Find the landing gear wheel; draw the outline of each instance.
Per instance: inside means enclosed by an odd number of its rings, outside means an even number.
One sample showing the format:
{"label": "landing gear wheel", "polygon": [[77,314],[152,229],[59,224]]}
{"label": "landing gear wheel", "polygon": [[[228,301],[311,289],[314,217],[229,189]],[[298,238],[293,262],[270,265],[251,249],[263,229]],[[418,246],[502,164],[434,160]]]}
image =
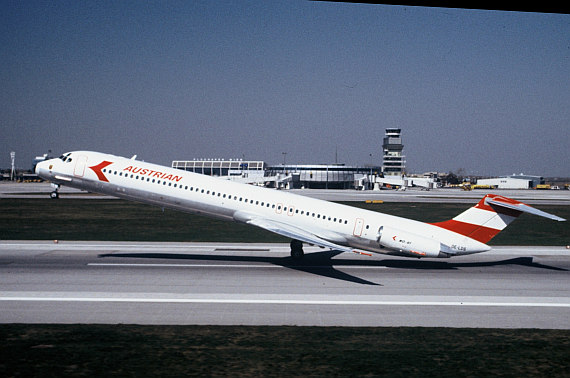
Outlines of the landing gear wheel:
{"label": "landing gear wheel", "polygon": [[60,185],[59,184],[51,183],[51,186],[53,190],[50,194],[50,198],[54,199],[58,199],[59,198],[59,194],[58,191],[60,187]]}
{"label": "landing gear wheel", "polygon": [[301,241],[297,240],[292,240],[290,244],[291,250],[291,257],[296,260],[299,260],[303,258],[304,254],[303,248],[303,244]]}

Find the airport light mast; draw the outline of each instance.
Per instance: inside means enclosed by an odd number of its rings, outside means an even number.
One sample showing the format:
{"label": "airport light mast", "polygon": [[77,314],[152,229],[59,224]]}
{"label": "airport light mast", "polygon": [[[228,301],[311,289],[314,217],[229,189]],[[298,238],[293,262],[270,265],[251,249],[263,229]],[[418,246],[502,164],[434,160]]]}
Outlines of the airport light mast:
{"label": "airport light mast", "polygon": [[10,180],[13,181],[15,172],[15,153],[13,150],[11,153],[10,151],[11,163],[11,167]]}

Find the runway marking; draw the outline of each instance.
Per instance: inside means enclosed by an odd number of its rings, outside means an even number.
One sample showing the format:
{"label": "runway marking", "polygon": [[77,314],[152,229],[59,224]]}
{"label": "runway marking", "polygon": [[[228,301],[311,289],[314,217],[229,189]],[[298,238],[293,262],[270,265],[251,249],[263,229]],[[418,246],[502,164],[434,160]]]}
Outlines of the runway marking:
{"label": "runway marking", "polygon": [[87,266],[94,266],[117,267],[172,267],[195,268],[258,268],[284,268],[284,266],[270,265],[254,265],[250,264],[236,265],[210,264],[170,264],[148,263],[144,264],[128,263],[88,263]]}
{"label": "runway marking", "polygon": [[324,265],[320,266],[316,265],[274,265],[246,264],[234,265],[212,264],[170,264],[148,263],[143,264],[129,263],[88,263],[87,266],[118,267],[171,267],[194,268],[273,268],[277,269],[288,268],[319,268],[326,269],[324,268],[361,269],[389,269],[385,266],[344,266]]}
{"label": "runway marking", "polygon": [[[0,296],[0,302],[16,301],[25,302],[104,302],[127,303],[152,303],[193,304],[239,304],[254,305],[258,304],[263,305],[313,305],[384,306],[444,306],[467,307],[534,307],[557,308],[570,308],[570,303],[540,302],[500,302],[478,301],[417,301],[385,300],[323,300],[301,299],[287,299],[265,298],[261,299],[247,298],[242,299],[238,298],[160,298],[138,297],[72,297],[18,296]],[[555,298],[558,299],[568,299],[566,298]]]}
{"label": "runway marking", "polygon": [[268,252],[271,250],[268,248],[215,248],[214,251],[231,252],[254,252],[259,251],[264,252]]}

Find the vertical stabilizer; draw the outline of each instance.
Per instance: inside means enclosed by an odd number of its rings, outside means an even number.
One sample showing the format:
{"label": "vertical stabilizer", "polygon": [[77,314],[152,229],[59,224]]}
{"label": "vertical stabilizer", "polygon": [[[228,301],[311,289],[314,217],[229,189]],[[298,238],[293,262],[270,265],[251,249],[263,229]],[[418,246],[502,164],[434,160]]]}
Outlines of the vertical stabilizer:
{"label": "vertical stabilizer", "polygon": [[488,194],[474,206],[450,220],[432,224],[466,236],[481,242],[486,243],[495,236],[519,216],[522,212],[526,212],[545,217],[559,221],[564,221],[564,219],[537,209],[523,203],[503,196],[492,194]]}

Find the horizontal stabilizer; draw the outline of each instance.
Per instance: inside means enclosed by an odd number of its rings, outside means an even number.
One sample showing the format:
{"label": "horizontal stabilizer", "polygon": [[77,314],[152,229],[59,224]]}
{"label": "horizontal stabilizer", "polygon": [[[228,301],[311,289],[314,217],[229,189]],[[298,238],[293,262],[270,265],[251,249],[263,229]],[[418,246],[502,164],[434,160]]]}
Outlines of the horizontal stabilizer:
{"label": "horizontal stabilizer", "polygon": [[518,211],[525,212],[558,221],[565,221],[566,219],[557,216],[540,210],[532,207],[523,203],[517,201],[509,202],[503,201],[501,197],[497,197],[493,198],[488,197],[485,201],[486,204],[492,206],[497,206]]}

